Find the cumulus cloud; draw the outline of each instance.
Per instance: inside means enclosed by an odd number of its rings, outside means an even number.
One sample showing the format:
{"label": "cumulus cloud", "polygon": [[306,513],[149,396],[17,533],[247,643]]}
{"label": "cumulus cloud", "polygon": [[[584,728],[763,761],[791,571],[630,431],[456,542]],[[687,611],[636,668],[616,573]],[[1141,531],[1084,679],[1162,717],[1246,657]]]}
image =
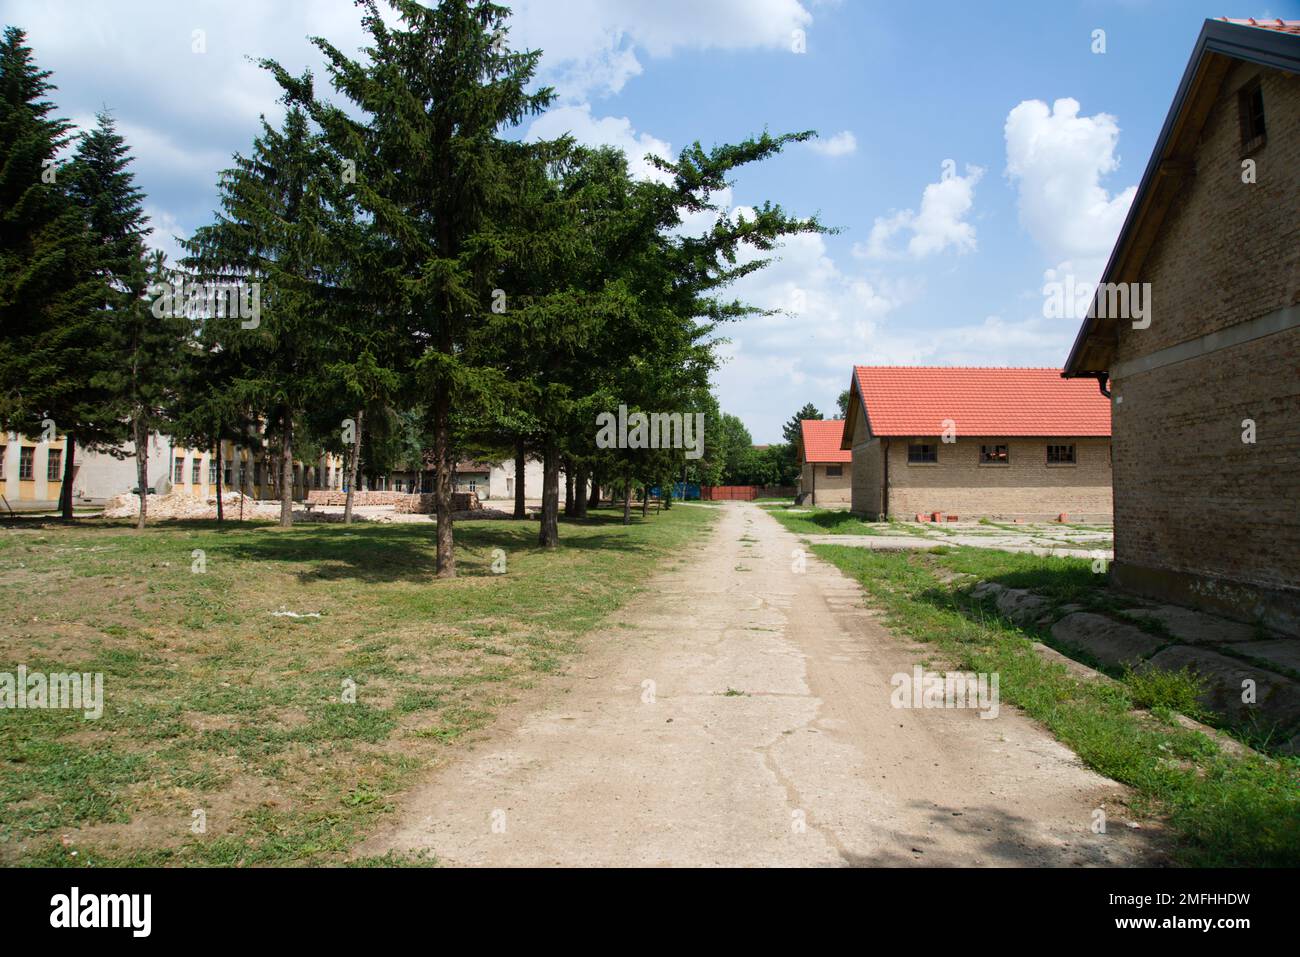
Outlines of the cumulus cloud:
{"label": "cumulus cloud", "polygon": [[799,0],[644,0],[565,0],[563,15],[557,17],[554,3],[546,0],[519,0],[511,5],[513,12],[511,34],[512,44],[545,50],[541,78],[554,86],[563,98],[578,100],[617,93],[632,78],[642,73],[642,56],[667,57],[679,51],[769,49],[790,51],[795,30],[806,30],[813,17]]}
{"label": "cumulus cloud", "polygon": [[905,248],[906,255],[918,259],[941,252],[950,247],[961,253],[976,249],[976,229],[964,219],[973,206],[974,188],[985,172],[981,167],[968,165],[964,176],[958,174],[948,160],[939,181],[927,185],[923,192],[919,213],[909,209],[898,211],[889,216],[876,218],[866,244],[854,244],[854,255],[870,259],[885,259],[896,258],[905,254],[895,241],[895,237],[904,234],[908,236]]}
{"label": "cumulus cloud", "polygon": [[825,140],[813,140],[808,143],[809,148],[816,152],[829,157],[836,157],[848,155],[855,153],[857,149],[856,136],[850,131],[846,130],[837,133]]}
{"label": "cumulus cloud", "polygon": [[1073,271],[1080,281],[1097,282],[1135,194],[1136,186],[1112,194],[1102,183],[1102,178],[1118,169],[1120,162],[1116,150],[1120,131],[1115,117],[1105,113],[1082,117],[1079,102],[1071,98],[1061,98],[1050,107],[1041,100],[1024,100],[1009,112],[1004,127],[1007,155],[1006,173],[1017,188],[1020,223],[1047,254],[1059,273],[1063,268]]}
{"label": "cumulus cloud", "polygon": [[628,117],[593,117],[591,105],[585,103],[557,107],[537,118],[531,125],[526,135],[527,140],[553,139],[568,133],[581,144],[589,146],[610,146],[622,150],[627,157],[630,171],[634,177],[641,179],[664,179],[666,174],[654,167],[646,158],[649,153],[668,160],[673,158],[672,145],[645,132],[637,132]]}

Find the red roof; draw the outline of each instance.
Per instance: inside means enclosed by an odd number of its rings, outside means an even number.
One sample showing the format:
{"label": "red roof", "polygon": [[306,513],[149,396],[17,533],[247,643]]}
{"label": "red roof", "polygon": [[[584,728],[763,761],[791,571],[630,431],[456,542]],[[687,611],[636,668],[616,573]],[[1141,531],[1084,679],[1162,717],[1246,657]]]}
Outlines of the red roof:
{"label": "red roof", "polygon": [[803,455],[803,462],[830,463],[847,463],[851,461],[851,450],[840,448],[845,421],[838,419],[828,420],[801,420]]}
{"label": "red roof", "polygon": [[949,419],[960,436],[1110,436],[1110,403],[1092,379],[1063,379],[1059,368],[890,367],[856,366],[853,372],[859,393],[863,397],[872,434],[880,436],[933,436],[942,434]]}
{"label": "red roof", "polygon": [[1287,33],[1300,34],[1300,20],[1285,20],[1278,18],[1259,20],[1252,18],[1239,19],[1223,17],[1218,20],[1238,25],[1258,27]]}

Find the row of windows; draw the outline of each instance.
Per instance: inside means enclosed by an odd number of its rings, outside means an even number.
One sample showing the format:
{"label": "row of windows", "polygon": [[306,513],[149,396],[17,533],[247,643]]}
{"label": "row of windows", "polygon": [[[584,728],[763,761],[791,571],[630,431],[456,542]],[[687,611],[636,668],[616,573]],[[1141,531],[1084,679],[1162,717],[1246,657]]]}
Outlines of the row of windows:
{"label": "row of windows", "polygon": [[[35,447],[31,446],[20,446],[19,453],[19,481],[34,481],[34,469]],[[63,463],[61,449],[49,449],[47,455],[47,481],[58,482],[62,480]],[[7,448],[0,445],[0,481],[5,480],[5,469],[7,458]]]}
{"label": "row of windows", "polygon": [[[305,477],[311,487],[324,488],[327,476],[326,470],[320,465],[306,471]],[[184,480],[186,458],[177,455],[174,459],[173,472],[173,484],[182,484]],[[191,460],[190,481],[192,485],[200,485],[201,460],[196,457]],[[225,487],[232,487],[234,478],[234,467],[230,464],[226,464],[223,469],[222,479]],[[208,464],[207,483],[213,487],[217,481],[217,465],[215,459],[211,459]],[[263,477],[262,463],[256,461],[253,466],[253,484],[261,486]],[[239,469],[239,487],[244,487],[247,483],[248,474],[246,465],[240,464]],[[334,488],[338,487],[340,475],[336,473]]]}
{"label": "row of windows", "polygon": [[[908,443],[908,464],[933,464],[938,462],[938,443]],[[1010,465],[1009,445],[1005,444],[980,444],[979,464],[1002,465]],[[1047,444],[1045,463],[1055,465],[1076,464],[1076,449],[1074,444]]]}

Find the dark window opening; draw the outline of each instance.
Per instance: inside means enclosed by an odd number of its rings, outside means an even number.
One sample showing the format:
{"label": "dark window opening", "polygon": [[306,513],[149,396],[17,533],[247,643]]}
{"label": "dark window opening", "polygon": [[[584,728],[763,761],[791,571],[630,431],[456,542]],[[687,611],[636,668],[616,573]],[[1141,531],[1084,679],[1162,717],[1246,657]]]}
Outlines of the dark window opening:
{"label": "dark window opening", "polygon": [[1076,461],[1075,450],[1075,446],[1071,444],[1053,445],[1049,444],[1047,447],[1047,464],[1074,464]]}
{"label": "dark window opening", "polygon": [[1252,152],[1266,143],[1266,131],[1262,87],[1257,77],[1238,93],[1240,128],[1243,152]]}
{"label": "dark window opening", "polygon": [[842,477],[843,473],[843,469],[841,465],[828,465],[826,468],[826,477]]}
{"label": "dark window opening", "polygon": [[937,445],[932,443],[908,444],[908,464],[927,463],[937,463]]}
{"label": "dark window opening", "polygon": [[992,445],[980,445],[980,456],[979,460],[981,464],[1009,464],[1009,447],[1005,444],[996,444]]}

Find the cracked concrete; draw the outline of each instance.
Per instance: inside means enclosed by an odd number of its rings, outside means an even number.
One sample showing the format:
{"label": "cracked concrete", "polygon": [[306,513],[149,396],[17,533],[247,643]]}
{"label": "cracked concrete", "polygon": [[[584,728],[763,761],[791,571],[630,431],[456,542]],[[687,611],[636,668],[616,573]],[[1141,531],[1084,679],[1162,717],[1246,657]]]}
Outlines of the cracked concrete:
{"label": "cracked concrete", "polygon": [[[890,676],[909,672],[930,650],[892,636],[864,603],[858,585],[809,553],[803,574],[792,570],[801,541],[752,504],[727,502],[712,533],[679,567],[656,576],[651,587],[592,635],[566,677],[549,679],[412,792],[390,826],[357,849],[360,855],[426,849],[451,865],[555,866],[1131,865],[1163,861],[1158,831],[1126,827],[1125,788],[1089,770],[1048,732],[1003,702],[998,718],[984,721],[974,710],[894,709]],[[1092,833],[1093,812],[1103,806],[1110,821],[1106,834]]]}

